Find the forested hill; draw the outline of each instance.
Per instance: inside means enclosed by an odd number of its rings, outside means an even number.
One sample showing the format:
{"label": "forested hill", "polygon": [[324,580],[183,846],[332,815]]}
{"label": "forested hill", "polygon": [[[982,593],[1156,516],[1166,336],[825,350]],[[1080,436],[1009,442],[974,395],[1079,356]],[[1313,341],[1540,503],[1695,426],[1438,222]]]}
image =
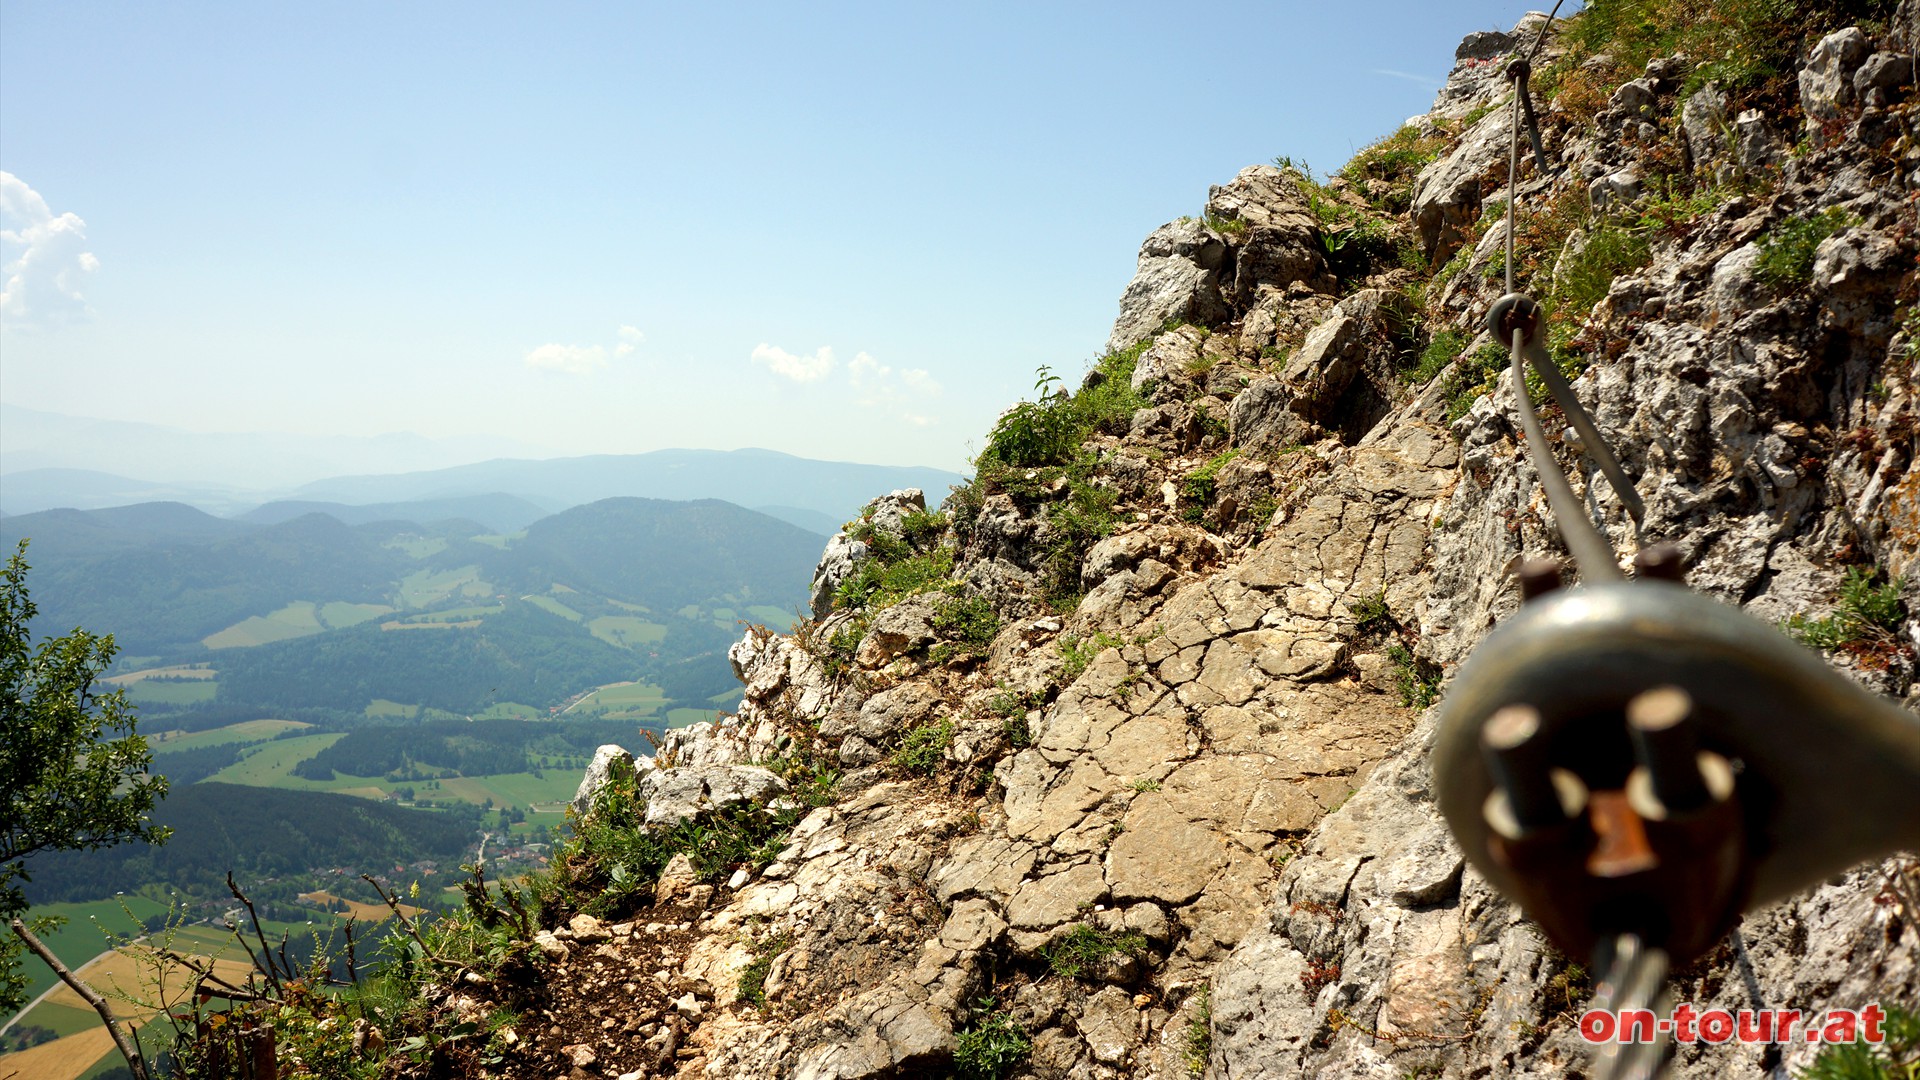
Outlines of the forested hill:
{"label": "forested hill", "polygon": [[214,783],[179,785],[155,808],[154,821],[175,831],[163,847],[127,844],[96,851],[65,851],[37,854],[28,866],[34,877],[25,890],[34,904],[110,896],[137,884],[158,883],[197,896],[225,894],[224,878],[230,870],[242,881],[256,882],[318,870],[346,869],[358,873],[392,873],[395,867],[427,860],[451,867],[471,855],[480,835],[478,809],[434,811],[402,808],[351,796]]}
{"label": "forested hill", "polygon": [[[0,543],[29,539],[39,634],[81,627],[114,635],[125,661],[120,672],[154,677],[133,691],[148,714],[189,708],[255,706],[264,717],[322,708],[352,714],[401,706],[464,715],[510,705],[520,715],[547,715],[599,686],[632,681],[659,689],[652,711],[714,709],[737,689],[724,655],[742,620],[784,626],[802,606],[821,537],[778,519],[723,502],[613,498],[547,516],[516,532],[495,532],[466,513],[495,521],[529,505],[503,496],[352,508],[353,516],[415,514],[349,524],[319,511],[275,521],[234,521],[171,502],[92,511],[55,510],[0,520]],[[600,711],[643,718],[630,692],[627,702]],[[168,717],[168,726],[199,730],[194,717]]]}
{"label": "forested hill", "polygon": [[636,498],[612,498],[574,508],[533,523],[515,545],[492,562],[501,577],[531,585],[561,580],[572,587],[667,612],[718,595],[730,595],[745,603],[787,606],[799,603],[822,546],[821,537],[786,522],[718,500],[678,502]]}

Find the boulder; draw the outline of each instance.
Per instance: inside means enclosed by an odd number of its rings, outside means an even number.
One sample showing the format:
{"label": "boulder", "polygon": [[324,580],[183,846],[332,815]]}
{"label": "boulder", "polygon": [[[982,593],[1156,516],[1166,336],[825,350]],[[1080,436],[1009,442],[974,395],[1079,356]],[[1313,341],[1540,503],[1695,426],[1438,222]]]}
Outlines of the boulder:
{"label": "boulder", "polygon": [[870,623],[868,632],[856,648],[855,661],[868,668],[882,666],[894,659],[934,644],[937,637],[932,621],[937,611],[937,600],[931,595],[923,594],[908,598],[880,612]]}
{"label": "boulder", "polygon": [[1856,103],[1854,76],[1869,56],[1870,48],[1866,37],[1858,27],[1847,27],[1821,39],[1812,50],[1798,76],[1801,103],[1805,117],[1805,133],[1818,146],[1824,146],[1840,138],[1834,127],[1844,119],[1846,109]]}
{"label": "boulder", "polygon": [[1454,151],[1424,167],[1415,181],[1411,212],[1427,258],[1435,265],[1442,263],[1469,237],[1481,211],[1481,187],[1483,179],[1506,165],[1511,131],[1511,109],[1494,109],[1467,131]]}
{"label": "boulder", "polygon": [[1852,82],[1855,95],[1862,105],[1874,108],[1884,108],[1904,100],[1915,81],[1915,56],[1886,52],[1876,52],[1868,57],[1854,74]]}
{"label": "boulder", "polygon": [[1184,219],[1163,226],[1148,237],[1140,252],[1135,273],[1120,301],[1120,312],[1107,343],[1110,351],[1121,351],[1152,335],[1171,319],[1211,325],[1230,316],[1231,312],[1222,294],[1222,271],[1226,266],[1227,248],[1225,242],[1198,220]]}
{"label": "boulder", "polygon": [[757,766],[739,765],[714,765],[654,770],[643,777],[638,787],[647,804],[644,821],[648,826],[674,825],[707,810],[745,804],[763,805],[787,793],[787,784],[771,771]]}
{"label": "boulder", "polygon": [[943,703],[941,697],[933,688],[922,682],[909,682],[874,695],[861,706],[856,723],[858,735],[871,742],[880,743],[892,737],[904,729],[930,719]]}
{"label": "boulder", "polygon": [[817,564],[811,580],[810,595],[812,615],[816,619],[823,619],[832,611],[835,593],[841,583],[853,574],[858,564],[869,556],[867,545],[846,535],[843,531],[830,538]]}
{"label": "boulder", "polygon": [[571,805],[576,818],[584,819],[591,810],[595,799],[610,780],[617,769],[627,769],[644,775],[655,770],[653,758],[638,758],[617,744],[607,744],[598,747],[578,788]]}

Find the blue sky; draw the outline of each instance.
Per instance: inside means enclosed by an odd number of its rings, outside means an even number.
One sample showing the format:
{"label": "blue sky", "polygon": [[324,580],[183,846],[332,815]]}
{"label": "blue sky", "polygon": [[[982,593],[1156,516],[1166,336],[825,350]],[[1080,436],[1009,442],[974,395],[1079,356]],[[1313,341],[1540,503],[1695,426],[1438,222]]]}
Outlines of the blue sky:
{"label": "blue sky", "polygon": [[1142,238],[1165,220],[1199,211],[1209,186],[1282,153],[1326,170],[1428,106],[1464,33],[1512,26],[1527,8],[1497,3],[873,4],[214,5],[0,1],[0,154],[7,290],[0,304],[0,400],[36,409],[213,431],[508,436],[549,455],[759,445],[811,457],[963,469],[996,415],[1030,388],[1037,365],[1075,373],[1102,348]]}

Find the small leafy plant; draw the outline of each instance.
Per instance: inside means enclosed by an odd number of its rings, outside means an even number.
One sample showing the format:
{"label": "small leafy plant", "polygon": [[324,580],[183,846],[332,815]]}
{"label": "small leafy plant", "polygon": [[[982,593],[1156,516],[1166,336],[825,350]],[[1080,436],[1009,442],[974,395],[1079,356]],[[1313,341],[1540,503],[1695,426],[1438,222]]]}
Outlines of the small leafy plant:
{"label": "small leafy plant", "polygon": [[1772,286],[1787,289],[1804,287],[1811,282],[1815,254],[1820,242],[1860,221],[1856,216],[1839,207],[1831,207],[1819,213],[1790,219],[1771,230],[1758,241],[1759,255],[1755,265],[1755,277]]}
{"label": "small leafy plant", "polygon": [[938,768],[953,740],[955,725],[951,719],[935,724],[927,724],[909,731],[899,747],[889,759],[889,763],[897,772],[922,775],[929,775]]}
{"label": "small leafy plant", "polygon": [[1082,978],[1108,959],[1116,955],[1137,956],[1146,952],[1145,937],[1137,932],[1112,933],[1103,931],[1090,924],[1083,923],[1076,926],[1060,939],[1045,949],[1042,954],[1054,974],[1070,978]]}
{"label": "small leafy plant", "polygon": [[955,1034],[954,1067],[957,1080],[1001,1080],[1025,1060],[1031,1049],[1031,1041],[1015,1019],[991,998],[983,998],[976,1003],[965,1025]]}

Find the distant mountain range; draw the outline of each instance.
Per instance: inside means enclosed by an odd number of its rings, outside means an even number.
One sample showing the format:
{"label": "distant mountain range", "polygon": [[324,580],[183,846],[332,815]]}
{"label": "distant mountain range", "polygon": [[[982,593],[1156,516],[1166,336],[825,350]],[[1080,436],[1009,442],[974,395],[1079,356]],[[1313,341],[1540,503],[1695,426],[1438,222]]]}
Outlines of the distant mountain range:
{"label": "distant mountain range", "polygon": [[646,453],[539,459],[511,440],[431,440],[411,434],[364,439],[186,432],[154,425],[85,419],[0,404],[0,516],[63,508],[89,510],[156,502],[181,502],[219,516],[270,524],[319,511],[352,525],[384,519],[426,521],[461,516],[505,533],[570,507],[618,496],[673,500],[718,499],[757,510],[823,536],[829,535],[873,498],[899,488],[920,487],[935,504],[965,477],[941,469],[819,461],[757,448],[728,451],[671,449]]}
{"label": "distant mountain range", "polygon": [[491,436],[431,438],[412,433],[393,433],[370,437],[305,435],[267,432],[243,433],[197,433],[159,424],[80,417],[0,403],[0,458],[7,473],[51,468],[118,474],[137,461],[140,473],[171,486],[281,490],[337,473],[429,469],[486,458],[540,456],[544,450],[515,439]]}

